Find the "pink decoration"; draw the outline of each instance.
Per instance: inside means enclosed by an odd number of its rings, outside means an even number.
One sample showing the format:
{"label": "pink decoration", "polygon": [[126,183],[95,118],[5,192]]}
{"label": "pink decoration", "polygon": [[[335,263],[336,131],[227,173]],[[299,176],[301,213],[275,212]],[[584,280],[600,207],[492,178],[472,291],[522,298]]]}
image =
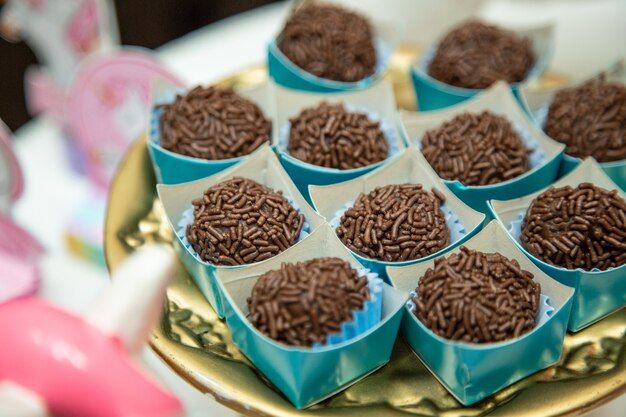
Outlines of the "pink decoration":
{"label": "pink decoration", "polygon": [[98,6],[95,0],[84,0],[80,5],[78,10],[69,23],[66,33],[67,42],[78,53],[87,54],[96,50],[100,34],[98,15]]}

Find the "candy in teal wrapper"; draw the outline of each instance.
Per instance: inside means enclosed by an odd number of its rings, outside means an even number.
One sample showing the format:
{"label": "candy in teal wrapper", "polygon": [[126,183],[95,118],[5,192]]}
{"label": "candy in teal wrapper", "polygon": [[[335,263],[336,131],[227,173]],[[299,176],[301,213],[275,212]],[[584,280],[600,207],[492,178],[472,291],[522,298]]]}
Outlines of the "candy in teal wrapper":
{"label": "candy in teal wrapper", "polygon": [[[356,11],[368,17],[373,28],[374,36],[374,45],[376,52],[377,63],[373,74],[361,80],[353,82],[347,82],[325,79],[312,74],[298,67],[287,58],[277,46],[280,35],[268,43],[267,52],[268,69],[270,77],[277,84],[291,89],[305,91],[331,93],[360,90],[367,88],[381,78],[387,69],[396,42],[397,34],[396,25],[381,21],[375,16],[371,16],[366,7],[359,7]],[[341,6],[340,1],[325,1],[324,3],[337,3]],[[358,6],[357,3],[350,6]]]}
{"label": "candy in teal wrapper", "polygon": [[[241,162],[232,167],[212,176],[195,181],[174,185],[157,185],[157,191],[170,225],[176,236],[174,248],[180,259],[191,275],[205,297],[220,317],[224,316],[215,275],[216,270],[240,268],[242,266],[229,266],[215,265],[200,261],[194,254],[194,252],[177,233],[180,222],[192,201],[201,196],[206,189],[228,179],[238,176],[251,179],[282,193],[303,214],[310,230],[314,230],[323,223],[323,218],[314,211],[300,194],[281,166],[276,156],[268,145],[264,145],[251,154]],[[297,242],[295,247],[303,242]]]}
{"label": "candy in teal wrapper", "polygon": [[[559,282],[572,287],[576,290],[568,326],[570,331],[578,331],[590,325],[616,310],[626,305],[626,265],[604,271],[587,271],[580,269],[570,270],[551,265],[535,257],[524,248],[519,240],[519,232],[520,222],[533,200],[545,190],[541,190],[517,199],[506,201],[491,201],[489,205],[493,215],[507,231],[520,249],[545,273]],[[608,190],[618,189],[621,198],[626,198],[626,194],[610,179],[593,158],[587,158],[578,167],[555,183],[554,187],[560,187],[568,185],[575,187],[582,182],[589,182]]]}
{"label": "candy in teal wrapper", "polygon": [[226,320],[234,343],[269,380],[298,408],[308,407],[346,388],[387,363],[399,329],[403,308],[408,297],[407,293],[395,289],[380,282],[381,316],[377,323],[364,332],[338,344],[308,348],[287,346],[272,340],[255,329],[247,319],[247,299],[258,277],[269,270],[278,269],[282,263],[303,261],[320,257],[338,257],[348,261],[354,268],[363,268],[345,249],[328,226],[324,224],[314,231],[305,241],[270,259],[253,266],[234,270],[221,270],[216,273],[221,288]]}
{"label": "candy in teal wrapper", "polygon": [[481,94],[472,99],[452,107],[442,110],[424,113],[402,111],[400,117],[403,127],[403,133],[406,140],[419,148],[421,144],[421,138],[427,130],[438,127],[443,123],[464,112],[472,112],[476,113],[488,110],[496,114],[502,115],[510,121],[523,139],[527,147],[533,148],[533,153],[529,157],[531,167],[529,171],[515,178],[498,184],[485,186],[466,186],[457,181],[442,180],[461,200],[474,209],[490,215],[487,204],[487,200],[496,199],[504,200],[519,197],[530,192],[546,187],[556,179],[563,152],[564,145],[555,142],[533,123],[515,98],[506,84],[502,82],[498,82]]}
{"label": "candy in teal wrapper", "polygon": [[403,151],[385,165],[359,178],[329,186],[310,186],[310,192],[314,207],[330,224],[333,231],[339,224],[339,220],[343,211],[354,203],[359,194],[371,192],[374,188],[391,184],[421,183],[428,192],[433,188],[437,188],[445,197],[446,201],[442,208],[446,216],[446,221],[451,232],[451,243],[447,247],[432,255],[424,258],[401,262],[388,262],[364,257],[354,252],[350,251],[361,263],[371,270],[386,278],[385,266],[403,266],[426,261],[450,250],[458,246],[475,234],[481,229],[484,221],[485,215],[474,210],[466,205],[448,189],[430,166],[421,153],[414,146]]}
{"label": "candy in teal wrapper", "polygon": [[[530,87],[521,88],[519,92],[520,101],[527,111],[533,118],[536,124],[542,128],[546,121],[549,107],[555,95],[560,89],[572,87],[572,84],[564,87],[538,90]],[[626,160],[621,161],[603,162],[599,164],[602,169],[622,190],[626,190]],[[616,63],[606,70],[600,73],[606,76],[609,81],[616,82],[620,82],[626,85],[626,58]],[[559,175],[566,175],[578,166],[583,161],[579,158],[565,154],[564,152],[560,168]],[[585,80],[575,84],[577,85],[581,84],[589,80]]]}
{"label": "candy in teal wrapper", "polygon": [[[484,90],[463,88],[446,84],[428,75],[428,67],[436,52],[437,44],[429,48],[419,60],[411,66],[410,72],[418,103],[418,108],[421,112],[442,109],[460,103],[480,93]],[[518,35],[531,39],[536,60],[525,80],[519,83],[512,84],[510,88],[513,94],[517,95],[519,88],[537,78],[547,69],[554,47],[553,25],[546,25],[533,28],[511,30]]]}
{"label": "candy in teal wrapper", "polygon": [[[475,344],[448,340],[438,336],[422,324],[412,312],[412,303],[407,303],[402,323],[403,336],[416,354],[452,395],[465,405],[472,404],[485,398],[527,376],[556,363],[560,358],[574,290],[550,278],[532,263],[518,248],[499,224],[493,220],[479,233],[465,243],[466,247],[488,253],[498,252],[507,257],[518,261],[522,269],[532,272],[535,280],[541,284],[542,306],[536,318],[537,327],[519,338],[497,343]],[[393,285],[403,291],[413,291],[417,287],[419,278],[434,265],[434,259],[427,262],[399,268],[388,266],[387,271]]]}
{"label": "candy in teal wrapper", "polygon": [[[158,183],[169,184],[177,184],[195,180],[215,174],[228,168],[245,159],[248,155],[239,157],[221,160],[209,160],[182,155],[165,149],[160,146],[160,116],[162,112],[157,106],[174,101],[176,94],[185,91],[180,87],[160,80],[153,85],[152,102],[148,118],[149,124],[148,148]],[[266,118],[271,119],[273,112],[273,87],[271,83],[265,83],[257,87],[238,91],[236,92],[252,101],[260,107]]]}
{"label": "candy in teal wrapper", "polygon": [[288,143],[289,127],[289,119],[296,116],[305,108],[315,106],[324,101],[345,104],[347,110],[367,113],[370,119],[380,121],[380,126],[389,143],[389,158],[407,147],[397,128],[397,115],[395,111],[395,100],[391,83],[387,80],[382,80],[366,90],[332,94],[311,93],[294,91],[275,86],[275,119],[277,140],[276,141],[281,162],[290,176],[306,199],[310,201],[308,189],[309,184],[320,185],[332,184],[355,178],[383,165],[385,160],[362,168],[344,170],[322,167],[307,163],[289,155],[286,149]]}

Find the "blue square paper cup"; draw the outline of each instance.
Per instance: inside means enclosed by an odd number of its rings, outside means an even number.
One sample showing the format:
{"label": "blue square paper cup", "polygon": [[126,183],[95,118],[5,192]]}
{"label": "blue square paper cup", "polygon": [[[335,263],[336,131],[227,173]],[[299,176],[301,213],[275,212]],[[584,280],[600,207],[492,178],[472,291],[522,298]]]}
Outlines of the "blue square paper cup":
{"label": "blue square paper cup", "polygon": [[[618,309],[626,305],[626,265],[604,271],[587,271],[580,269],[571,270],[551,265],[537,258],[528,252],[522,245],[519,239],[519,227],[528,208],[534,199],[545,190],[541,190],[529,195],[509,201],[490,201],[490,205],[493,215],[507,231],[520,249],[542,270],[557,281],[572,287],[576,290],[568,327],[570,331],[578,331],[592,324]],[[626,194],[610,179],[593,158],[587,158],[578,167],[555,183],[554,187],[560,187],[568,185],[575,187],[583,182],[589,182],[608,190],[618,189],[621,198],[626,198]]]}
{"label": "blue square paper cup", "polygon": [[[550,104],[559,90],[581,84],[589,80],[585,80],[575,84],[562,87],[538,90],[535,88],[527,87],[520,89],[519,96],[522,103],[528,113],[532,115],[535,122],[542,130],[546,121]],[[621,161],[605,162],[598,163],[602,169],[621,189],[626,191],[626,159]],[[626,59],[618,62],[605,71],[599,74],[606,76],[610,81],[626,83]],[[564,152],[559,173],[560,176],[566,175],[577,167],[582,161],[582,159],[568,155]]]}
{"label": "blue square paper cup", "polygon": [[519,197],[528,193],[549,186],[557,177],[562,157],[564,146],[547,137],[544,132],[535,125],[514,97],[507,85],[502,82],[498,82],[481,94],[472,99],[446,109],[425,113],[402,111],[400,116],[403,127],[403,134],[406,140],[421,149],[421,140],[426,131],[438,127],[445,122],[464,112],[478,113],[487,110],[505,117],[512,123],[528,147],[532,148],[534,152],[530,155],[531,169],[527,172],[515,178],[498,184],[483,186],[467,186],[458,181],[443,180],[446,185],[464,202],[474,209],[490,215],[487,202],[492,199],[504,200]]}
{"label": "blue square paper cup", "polygon": [[219,270],[217,276],[222,292],[226,323],[230,329],[233,342],[291,403],[299,409],[310,406],[339,392],[388,363],[397,335],[408,294],[382,283],[382,313],[380,322],[365,332],[338,344],[314,348],[288,346],[270,339],[251,325],[247,318],[248,312],[246,300],[260,275],[268,271],[278,269],[284,262],[299,262],[320,257],[339,257],[349,262],[356,268],[362,267],[344,248],[327,225],[322,225],[305,240],[291,249],[256,265],[235,270]]}
{"label": "blue square paper cup", "polygon": [[290,124],[289,119],[296,116],[306,108],[318,105],[324,101],[335,103],[343,103],[349,111],[355,111],[367,113],[370,119],[379,121],[381,128],[388,140],[389,146],[389,157],[394,156],[407,146],[397,128],[397,115],[393,89],[389,80],[382,80],[365,90],[340,93],[330,95],[321,93],[301,92],[275,86],[275,104],[276,144],[282,164],[302,194],[310,201],[308,185],[324,185],[333,184],[358,177],[384,164],[385,160],[362,168],[344,170],[322,167],[304,162],[290,155],[287,151]]}
{"label": "blue square paper cup", "polygon": [[[537,316],[537,327],[519,338],[498,343],[476,344],[444,339],[431,331],[413,314],[411,303],[407,303],[402,323],[402,334],[412,349],[426,366],[448,391],[464,405],[473,404],[526,377],[559,361],[566,332],[574,290],[553,280],[533,264],[518,248],[499,224],[493,220],[479,233],[465,243],[466,247],[488,253],[498,252],[519,262],[522,269],[532,273],[535,280],[541,284],[542,299],[546,298],[551,309],[543,307]],[[416,289],[419,279],[430,268],[434,267],[434,259],[424,263],[398,268],[389,266],[388,273],[393,286],[403,291],[412,292]]]}
{"label": "blue square paper cup", "polygon": [[[418,110],[427,111],[445,108],[462,102],[482,92],[482,89],[469,89],[446,84],[428,75],[428,68],[436,52],[437,43],[429,48],[421,58],[411,66],[410,72],[418,103]],[[530,28],[511,30],[521,37],[528,37],[531,41],[536,60],[524,81],[510,85],[511,92],[516,95],[520,87],[541,76],[548,66],[554,47],[554,37],[552,24]]]}
{"label": "blue square paper cup", "polygon": [[425,190],[438,189],[447,199],[442,207],[451,233],[451,243],[447,247],[436,253],[424,258],[401,262],[387,262],[362,256],[346,248],[361,263],[387,280],[386,266],[404,266],[427,261],[455,248],[474,235],[482,228],[485,219],[485,215],[470,208],[451,192],[446,187],[421,154],[414,146],[405,150],[386,165],[364,176],[348,181],[328,186],[310,186],[310,192],[314,206],[318,213],[324,217],[334,231],[340,225],[340,219],[344,211],[352,206],[361,193],[367,193],[378,187],[393,184],[418,183],[423,185]]}
{"label": "blue square paper cup", "polygon": [[[213,175],[230,167],[247,158],[249,155],[221,160],[210,160],[183,155],[164,149],[160,144],[160,117],[163,111],[157,107],[163,104],[172,102],[177,94],[184,90],[180,87],[160,80],[153,85],[152,96],[152,101],[148,118],[149,122],[149,129],[148,148],[158,183],[167,184],[177,184],[191,181]],[[266,118],[271,120],[273,114],[272,87],[271,83],[265,83],[257,87],[238,91],[238,93],[257,104],[263,112]]]}
{"label": "blue square paper cup", "polygon": [[[207,300],[221,318],[224,314],[215,275],[216,271],[241,268],[243,266],[225,266],[211,264],[200,259],[186,240],[181,222],[185,219],[192,207],[191,201],[202,196],[205,190],[212,186],[237,176],[251,179],[282,193],[304,215],[309,233],[322,224],[324,219],[314,211],[304,199],[282,168],[279,162],[269,146],[263,145],[242,162],[215,175],[191,182],[173,185],[157,184],[157,191],[170,225],[176,237],[174,244],[174,248],[178,256]],[[301,235],[301,240],[292,247],[300,245],[306,238]],[[304,228],[302,234],[307,232]]]}
{"label": "blue square paper cup", "polygon": [[374,29],[374,46],[376,51],[377,63],[373,74],[361,80],[354,82],[347,82],[325,79],[309,73],[297,66],[284,55],[278,46],[280,34],[268,44],[267,53],[269,76],[279,85],[296,90],[327,93],[353,91],[367,88],[383,76],[388,67],[397,37],[397,25],[382,21],[374,16],[370,16],[365,8],[359,7],[358,12],[368,17]]}

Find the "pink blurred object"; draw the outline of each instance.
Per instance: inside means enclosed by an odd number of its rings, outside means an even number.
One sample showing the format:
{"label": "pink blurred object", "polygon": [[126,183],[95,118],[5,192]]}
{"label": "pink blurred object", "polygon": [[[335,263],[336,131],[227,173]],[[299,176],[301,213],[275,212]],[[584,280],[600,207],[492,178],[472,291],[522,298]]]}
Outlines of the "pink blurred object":
{"label": "pink blurred object", "polygon": [[[16,201],[21,195],[23,191],[23,175],[17,159],[13,151],[10,131],[6,125],[0,119],[0,193],[5,193],[6,195],[0,195],[0,200],[4,197],[8,197],[10,202]],[[0,210],[3,207],[0,201]]]}
{"label": "pink blurred object", "polygon": [[0,214],[0,254],[4,254],[10,256],[18,258],[26,262],[33,263],[38,257],[44,253],[44,249],[37,240],[34,239],[27,231],[23,229],[6,216]]}
{"label": "pink blurred object", "polygon": [[72,46],[76,52],[86,54],[95,50],[98,42],[100,31],[98,17],[98,6],[95,0],[84,0],[80,5],[78,10],[72,18],[68,25],[66,33],[66,37],[68,44]]}
{"label": "pink blurred object", "polygon": [[33,295],[38,291],[40,284],[40,279],[37,267],[16,257],[0,252],[0,304],[16,298]]}
{"label": "pink blurred object", "polygon": [[179,401],[164,390],[132,362],[132,355],[141,349],[161,309],[165,288],[174,275],[175,257],[170,249],[161,245],[155,245],[137,252],[118,268],[109,287],[84,319],[73,315],[34,297],[21,298],[0,305],[0,332],[3,336],[0,366],[0,401],[0,415],[13,415],[44,416],[48,414],[69,417],[174,417],[182,414],[182,407]]}

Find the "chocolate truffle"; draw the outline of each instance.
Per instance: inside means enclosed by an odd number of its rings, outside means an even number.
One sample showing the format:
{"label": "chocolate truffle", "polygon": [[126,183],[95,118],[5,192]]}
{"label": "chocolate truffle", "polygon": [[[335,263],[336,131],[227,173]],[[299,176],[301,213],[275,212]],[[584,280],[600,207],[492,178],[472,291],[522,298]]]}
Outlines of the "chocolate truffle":
{"label": "chocolate truffle", "polygon": [[608,191],[589,183],[582,183],[576,187],[551,187],[533,200],[526,213],[521,228],[521,241],[524,248],[537,258],[552,265],[569,269],[581,268],[588,271],[594,269],[604,270],[626,264],[626,201],[619,196],[617,190]]}
{"label": "chocolate truffle", "polygon": [[297,242],[305,220],[303,215],[296,210],[282,194],[252,180],[239,177],[235,177],[208,188],[202,197],[192,202],[194,209],[194,222],[186,227],[186,237],[200,258],[207,262],[218,265],[240,265],[258,262],[269,258],[288,248]]}
{"label": "chocolate truffle", "polygon": [[365,113],[347,111],[343,104],[331,104],[323,102],[318,106],[305,109],[295,117],[290,119],[290,135],[287,150],[290,155],[302,161],[319,166],[344,170],[364,167],[385,160],[388,156],[388,142],[378,122],[370,120]]}
{"label": "chocolate truffle", "polygon": [[495,184],[512,179],[528,171],[531,167],[527,156],[533,151],[526,147],[525,143],[506,118],[485,110],[481,114],[465,112],[444,123],[438,127],[427,131],[422,138],[422,152],[429,163],[437,172],[440,177],[446,180],[457,180],[468,186],[483,186]]}
{"label": "chocolate truffle", "polygon": [[534,54],[529,40],[525,38],[519,38],[513,33],[494,26],[475,21],[470,21],[459,26],[450,31],[441,41],[438,46],[434,57],[428,67],[428,74],[438,80],[453,86],[475,89],[483,89],[488,87],[498,80],[503,80],[509,83],[519,82],[525,79],[535,60]]}
{"label": "chocolate truffle", "polygon": [[474,343],[492,343],[519,337],[535,328],[535,317],[539,309],[540,303],[541,285],[533,280],[533,274],[520,268],[519,263],[498,253],[484,253],[461,246],[460,251],[444,258],[438,258],[420,279],[415,296],[411,299],[415,305],[414,314],[424,325],[443,338]]}
{"label": "chocolate truffle", "polygon": [[356,270],[347,262],[339,258],[325,257],[297,263],[283,263],[280,269],[266,272],[257,281],[248,300],[249,316],[251,323],[260,331],[274,340],[285,344],[299,346],[311,346],[316,343],[325,344],[329,334],[339,333],[341,324],[353,320],[353,312],[363,309],[364,304],[370,297],[367,277],[359,277]]}
{"label": "chocolate truffle", "polygon": [[311,74],[326,79],[347,82],[354,82],[366,78],[374,73],[377,60],[373,37],[373,31],[369,22],[365,17],[335,5],[327,4],[313,4],[299,8],[288,19],[278,40],[278,47],[282,52],[293,64]]}
{"label": "chocolate truffle", "polygon": [[220,160],[243,156],[252,152],[263,144],[270,142],[271,128],[271,121],[266,119],[261,109],[255,104],[231,90],[217,87],[202,87],[198,86],[183,95],[179,94],[173,103],[162,105],[163,111],[160,120],[160,144],[164,149],[186,156],[211,160]]}
{"label": "chocolate truffle", "polygon": [[544,128],[545,132],[554,139],[567,145],[565,151],[568,155],[581,158],[591,156],[600,162],[606,162],[617,161],[626,159],[626,85],[615,82],[608,82],[602,78],[589,81],[577,87],[562,90],[556,94],[550,105],[547,119]]}
{"label": "chocolate truffle", "polygon": [[430,192],[424,190],[422,184],[404,184],[378,187],[367,194],[361,193],[352,207],[347,210],[341,218],[340,225],[336,230],[336,234],[349,249],[364,257],[389,262],[398,262],[419,259],[437,252],[450,244],[450,233],[440,206],[446,198],[435,188]]}

